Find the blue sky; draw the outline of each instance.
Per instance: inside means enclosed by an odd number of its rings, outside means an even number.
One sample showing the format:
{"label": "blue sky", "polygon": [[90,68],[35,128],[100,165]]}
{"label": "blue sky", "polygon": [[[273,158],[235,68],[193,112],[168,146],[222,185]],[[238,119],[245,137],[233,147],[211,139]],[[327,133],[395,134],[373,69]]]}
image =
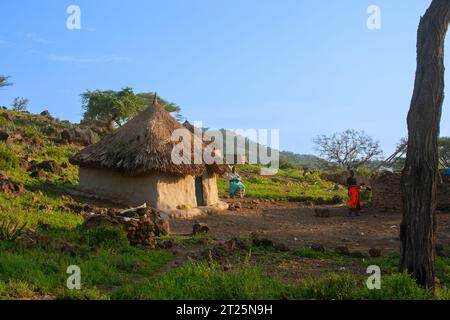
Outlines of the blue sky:
{"label": "blue sky", "polygon": [[[29,110],[36,113],[48,108],[53,116],[78,122],[82,115],[80,95],[84,90],[115,89],[130,86],[137,92],[157,91],[161,96],[180,105],[184,116],[191,121],[202,121],[206,127],[237,129],[280,128],[280,149],[301,153],[316,153],[311,139],[320,134],[329,134],[351,128],[364,131],[380,141],[386,156],[392,152],[400,138],[406,135],[406,117],[414,83],[416,32],[420,17],[429,5],[431,0],[342,0],[338,1],[288,0],[100,0],[80,1],[48,0],[0,1],[0,75],[11,75],[14,86],[0,90],[0,105],[10,105],[15,96],[25,97],[30,100]],[[382,30],[370,30],[366,27],[367,7],[373,4],[381,8]],[[66,29],[67,7],[73,3],[81,8],[81,30]],[[450,115],[445,101],[440,134],[450,136]]]}

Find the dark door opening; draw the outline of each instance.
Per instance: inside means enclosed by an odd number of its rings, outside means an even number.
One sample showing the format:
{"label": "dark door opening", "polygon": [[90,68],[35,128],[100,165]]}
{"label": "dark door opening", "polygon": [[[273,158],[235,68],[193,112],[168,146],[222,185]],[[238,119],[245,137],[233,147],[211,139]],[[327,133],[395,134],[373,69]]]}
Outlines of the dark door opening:
{"label": "dark door opening", "polygon": [[203,188],[202,177],[200,176],[196,176],[195,179],[195,192],[197,204],[197,206],[202,206],[204,205],[203,198]]}

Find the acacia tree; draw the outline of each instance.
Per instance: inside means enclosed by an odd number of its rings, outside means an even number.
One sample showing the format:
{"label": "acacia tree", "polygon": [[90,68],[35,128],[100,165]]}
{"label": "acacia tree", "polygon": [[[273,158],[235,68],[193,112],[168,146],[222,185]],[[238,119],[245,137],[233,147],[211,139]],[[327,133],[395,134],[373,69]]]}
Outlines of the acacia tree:
{"label": "acacia tree", "polygon": [[430,6],[420,21],[417,38],[417,68],[416,72],[414,90],[407,119],[408,127],[408,139],[407,156],[401,182],[403,207],[403,215],[400,229],[401,247],[400,271],[406,270],[415,277],[418,284],[434,289],[435,273],[435,239],[436,221],[435,217],[438,164],[438,141],[440,121],[444,92],[444,42],[450,19],[450,0],[433,0]]}
{"label": "acacia tree", "polygon": [[[116,127],[122,125],[153,102],[155,95],[154,93],[145,93],[135,94],[132,88],[127,87],[119,91],[107,90],[109,91],[87,91],[81,95],[82,99],[82,106],[85,111],[83,117],[83,121],[88,123],[93,122],[97,122],[112,130]],[[179,115],[180,107],[173,103],[170,103],[165,100],[158,97],[158,103],[169,112],[175,112],[177,118],[181,119],[181,116]]]}
{"label": "acacia tree", "polygon": [[13,84],[9,82],[8,83],[8,79],[11,77],[4,76],[0,76],[0,88],[3,87],[7,86],[11,86]]}
{"label": "acacia tree", "polygon": [[120,126],[130,118],[137,114],[139,111],[143,110],[144,106],[141,100],[137,98],[132,89],[127,87],[118,92],[112,91],[88,91],[82,94],[82,106],[85,111],[83,117],[86,122],[96,121],[102,123],[111,130],[116,126]]}
{"label": "acacia tree", "polygon": [[362,131],[358,131],[349,129],[341,133],[336,133],[330,136],[323,135],[316,137],[313,141],[316,145],[316,150],[318,150],[321,156],[325,157],[330,162],[335,163],[339,166],[348,170],[362,166],[368,163],[369,161],[377,159],[382,153],[378,141],[374,141],[372,137],[367,135]]}

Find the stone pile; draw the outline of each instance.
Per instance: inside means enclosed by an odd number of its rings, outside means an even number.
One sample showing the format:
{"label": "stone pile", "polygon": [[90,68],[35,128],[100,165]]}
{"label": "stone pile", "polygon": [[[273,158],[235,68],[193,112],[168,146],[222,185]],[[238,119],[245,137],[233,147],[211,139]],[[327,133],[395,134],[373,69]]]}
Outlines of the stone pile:
{"label": "stone pile", "polygon": [[84,226],[88,228],[103,226],[117,226],[123,228],[131,245],[136,246],[142,246],[151,248],[155,248],[157,245],[156,237],[169,235],[170,229],[168,220],[163,218],[160,211],[153,208],[139,208],[139,209],[120,212],[116,210],[110,210],[105,214],[89,214],[85,217]]}

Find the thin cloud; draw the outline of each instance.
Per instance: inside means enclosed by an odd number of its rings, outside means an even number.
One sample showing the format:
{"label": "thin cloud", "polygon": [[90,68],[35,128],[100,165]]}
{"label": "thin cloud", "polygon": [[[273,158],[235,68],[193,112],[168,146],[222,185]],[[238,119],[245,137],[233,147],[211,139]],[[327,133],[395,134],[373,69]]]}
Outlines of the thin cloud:
{"label": "thin cloud", "polygon": [[127,62],[131,61],[131,59],[117,55],[113,54],[111,55],[107,55],[100,57],[81,57],[66,55],[62,55],[50,54],[47,58],[51,61],[59,62],[74,63],[90,63],[113,62]]}
{"label": "thin cloud", "polygon": [[25,34],[27,35],[25,36],[30,40],[36,43],[43,44],[49,44],[52,42],[45,38],[37,35],[38,34],[32,33]]}
{"label": "thin cloud", "polygon": [[7,47],[13,46],[13,43],[10,42],[2,39],[0,39],[0,45],[5,46],[9,46]]}

